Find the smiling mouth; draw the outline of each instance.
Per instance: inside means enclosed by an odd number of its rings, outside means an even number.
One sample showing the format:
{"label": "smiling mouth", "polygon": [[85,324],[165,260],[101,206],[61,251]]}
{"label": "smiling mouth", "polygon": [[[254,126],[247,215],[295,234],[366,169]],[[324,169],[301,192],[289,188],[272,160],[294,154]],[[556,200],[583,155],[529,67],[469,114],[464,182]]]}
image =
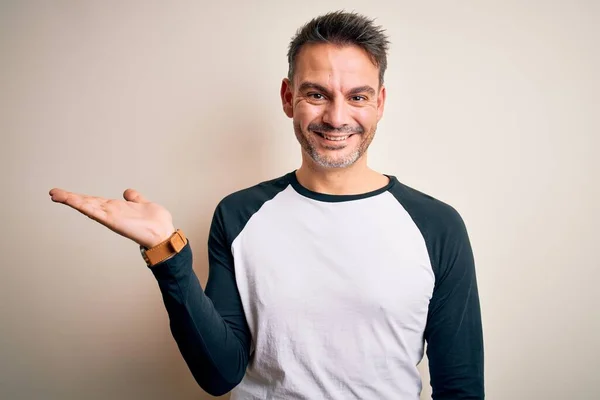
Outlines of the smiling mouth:
{"label": "smiling mouth", "polygon": [[317,132],[315,131],[314,133],[323,138],[330,141],[343,141],[347,139],[353,135],[354,134],[350,134],[341,136],[333,136],[321,133],[322,132]]}

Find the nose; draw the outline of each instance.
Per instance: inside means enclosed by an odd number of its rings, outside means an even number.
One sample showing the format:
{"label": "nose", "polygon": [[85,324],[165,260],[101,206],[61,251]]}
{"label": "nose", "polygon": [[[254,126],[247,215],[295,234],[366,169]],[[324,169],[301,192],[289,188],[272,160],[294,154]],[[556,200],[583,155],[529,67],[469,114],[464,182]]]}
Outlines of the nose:
{"label": "nose", "polygon": [[323,122],[328,124],[335,128],[340,128],[349,124],[348,115],[346,104],[338,99],[334,100],[329,102],[326,107],[322,116]]}

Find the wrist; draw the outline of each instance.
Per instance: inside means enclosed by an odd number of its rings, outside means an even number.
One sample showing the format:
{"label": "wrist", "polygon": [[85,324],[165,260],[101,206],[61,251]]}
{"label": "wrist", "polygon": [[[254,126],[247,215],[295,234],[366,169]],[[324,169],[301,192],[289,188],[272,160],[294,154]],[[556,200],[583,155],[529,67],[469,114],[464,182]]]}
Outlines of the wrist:
{"label": "wrist", "polygon": [[141,253],[148,267],[151,267],[172,257],[180,252],[184,248],[188,241],[183,232],[178,229],[168,237],[168,238],[149,248],[145,248],[144,246],[140,246]]}
{"label": "wrist", "polygon": [[164,228],[159,229],[152,232],[152,238],[148,245],[143,246],[149,249],[154,247],[164,242],[172,236],[176,231],[175,227],[172,224],[171,226]]}

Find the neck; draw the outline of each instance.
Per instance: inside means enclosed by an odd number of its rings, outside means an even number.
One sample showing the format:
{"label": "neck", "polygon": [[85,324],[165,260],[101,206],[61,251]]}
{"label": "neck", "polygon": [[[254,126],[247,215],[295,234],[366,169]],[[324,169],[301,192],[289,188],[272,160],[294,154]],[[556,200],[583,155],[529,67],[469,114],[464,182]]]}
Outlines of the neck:
{"label": "neck", "polygon": [[369,168],[366,163],[366,154],[354,164],[345,168],[324,168],[316,165],[312,162],[308,162],[304,159],[301,166],[296,172],[296,177],[301,185],[314,192],[333,195],[353,195],[367,193],[378,189],[388,184],[389,180],[386,176],[379,173]]}

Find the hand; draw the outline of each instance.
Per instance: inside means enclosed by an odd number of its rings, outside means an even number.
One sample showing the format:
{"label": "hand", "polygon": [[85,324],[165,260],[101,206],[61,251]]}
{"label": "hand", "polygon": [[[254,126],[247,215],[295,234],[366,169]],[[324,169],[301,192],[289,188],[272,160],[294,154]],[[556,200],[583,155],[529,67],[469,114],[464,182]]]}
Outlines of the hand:
{"label": "hand", "polygon": [[171,214],[163,207],[147,200],[139,193],[132,189],[128,189],[122,194],[125,200],[109,199],[73,193],[55,187],[49,193],[52,201],[67,205],[121,235],[132,240],[137,243],[148,248],[152,247],[165,240],[175,232]]}

